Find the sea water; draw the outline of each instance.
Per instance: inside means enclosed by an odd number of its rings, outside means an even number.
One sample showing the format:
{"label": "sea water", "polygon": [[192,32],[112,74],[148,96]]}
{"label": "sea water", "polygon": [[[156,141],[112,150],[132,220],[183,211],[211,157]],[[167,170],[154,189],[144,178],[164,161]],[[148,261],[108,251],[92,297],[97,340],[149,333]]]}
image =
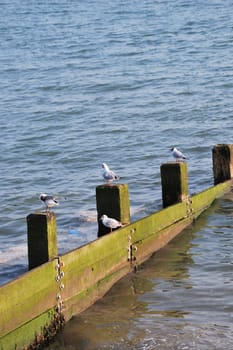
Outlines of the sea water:
{"label": "sea water", "polygon": [[[187,156],[190,195],[213,185],[211,151],[215,143],[232,143],[233,43],[233,10],[231,1],[148,0],[119,1],[73,0],[33,1],[5,0],[0,3],[1,12],[0,27],[1,38],[0,63],[1,80],[0,111],[1,216],[0,229],[0,283],[2,284],[27,271],[27,236],[26,217],[30,213],[43,208],[38,196],[43,192],[59,196],[60,206],[56,207],[59,253],[63,253],[93,240],[97,234],[95,187],[103,183],[100,166],[104,161],[121,176],[121,182],[129,185],[132,221],[149,214],[161,208],[160,164],[172,160],[170,148],[176,146]],[[231,276],[225,284],[218,272],[219,260],[214,265],[210,254],[206,254],[203,240],[197,244],[195,240],[201,235],[211,246],[211,254],[223,256],[229,268],[233,257],[229,251],[231,222],[231,197],[218,203],[221,215],[214,211],[204,225],[191,234],[186,254],[191,255],[195,245],[195,256],[204,256],[201,264],[193,258],[193,264],[186,265],[183,259],[177,266],[169,256],[170,264],[180,271],[187,270],[187,275],[199,268],[195,274],[195,300],[187,294],[188,312],[191,316],[181,318],[177,326],[172,322],[178,318],[171,312],[165,318],[153,317],[153,328],[144,313],[140,313],[140,326],[143,330],[134,336],[134,322],[126,336],[122,335],[123,342],[130,337],[135,341],[128,348],[153,348],[158,343],[166,349],[172,348],[166,336],[178,327],[180,331],[173,336],[174,349],[185,349],[186,341],[181,335],[185,335],[190,348],[196,333],[191,318],[195,316],[196,325],[205,313],[205,321],[197,331],[203,341],[203,349],[212,349],[208,342],[214,344],[231,330],[229,309],[221,310],[221,320],[212,316],[213,305],[201,311],[195,304],[197,299],[202,306],[209,297],[213,304],[217,300],[228,305],[230,301],[228,288],[232,287]],[[150,262],[133,278],[140,284],[144,278],[152,280],[150,292],[143,290],[141,298],[148,304],[152,298],[154,303],[163,303],[164,289],[172,293],[172,299],[183,302],[183,288],[177,292],[165,275],[158,275],[158,271],[151,269]],[[122,348],[122,342],[117,338],[115,344],[111,331],[109,341],[96,341],[92,348]],[[81,349],[80,341],[73,336],[73,343],[66,346]],[[203,283],[214,285],[210,293],[202,291]],[[71,326],[73,333],[80,334],[80,322]],[[230,335],[226,339],[229,348],[233,341]],[[212,267],[207,274],[204,269],[205,264]],[[162,260],[167,255],[166,250],[160,252]],[[222,288],[221,293],[213,288],[220,284]],[[154,258],[152,266],[160,263]],[[227,242],[219,244],[220,238]],[[122,293],[129,293],[124,287]],[[207,223],[213,219],[214,225]],[[176,308],[182,312],[180,304]]]}

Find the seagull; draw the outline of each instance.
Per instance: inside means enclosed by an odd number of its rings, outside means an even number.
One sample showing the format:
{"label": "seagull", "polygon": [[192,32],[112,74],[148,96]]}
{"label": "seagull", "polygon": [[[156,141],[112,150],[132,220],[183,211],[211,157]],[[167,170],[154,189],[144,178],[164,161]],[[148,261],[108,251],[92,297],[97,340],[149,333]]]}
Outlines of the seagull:
{"label": "seagull", "polygon": [[174,147],[175,148],[171,148],[171,151],[173,156],[176,160],[177,161],[181,160],[180,161],[187,159],[186,158],[183,153],[176,148]]}
{"label": "seagull", "polygon": [[110,228],[110,232],[112,232],[112,229],[116,229],[117,228],[125,226],[119,221],[113,218],[109,218],[107,215],[103,214],[100,219],[105,227]]}
{"label": "seagull", "polygon": [[103,173],[103,177],[108,183],[114,181],[114,180],[118,180],[121,178],[117,175],[111,170],[110,169],[106,163],[102,163],[102,167],[104,168]]}
{"label": "seagull", "polygon": [[51,207],[59,205],[59,202],[57,201],[57,197],[56,197],[42,193],[39,198],[40,198],[41,201],[45,204],[46,208],[46,210],[50,210],[48,209],[51,208]]}

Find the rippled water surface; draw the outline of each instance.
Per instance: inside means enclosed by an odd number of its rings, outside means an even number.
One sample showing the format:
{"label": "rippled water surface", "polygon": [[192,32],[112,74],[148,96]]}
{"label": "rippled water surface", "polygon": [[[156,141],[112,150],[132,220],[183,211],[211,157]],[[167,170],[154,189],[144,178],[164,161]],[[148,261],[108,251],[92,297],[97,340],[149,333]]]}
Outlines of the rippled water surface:
{"label": "rippled water surface", "polygon": [[[59,252],[64,252],[95,239],[97,231],[95,193],[96,186],[102,183],[101,162],[107,162],[121,177],[121,181],[129,185],[132,221],[161,208],[160,164],[171,160],[169,149],[176,145],[188,156],[189,188],[191,194],[213,185],[211,151],[215,143],[232,143],[233,45],[233,9],[231,1],[209,0],[205,1],[173,0],[122,1],[118,0],[50,1],[2,0],[0,4],[1,11],[0,28],[1,39],[0,62],[1,83],[0,106],[1,126],[0,130],[1,198],[0,243],[0,283],[4,283],[27,270],[26,215],[43,207],[38,198],[42,191],[60,196],[60,206],[56,208],[58,232]],[[112,330],[109,339],[101,340],[101,347],[148,349],[157,346],[161,349],[178,349],[195,348],[195,341],[200,340],[199,349],[211,349],[210,342],[220,349],[220,343],[231,345],[230,305],[231,274],[230,229],[232,225],[231,200],[225,200],[219,202],[219,211],[210,212],[210,226],[196,223],[194,228],[156,256],[135,275],[127,277],[117,288],[136,285],[137,292],[142,289],[142,295],[134,294],[138,304],[133,310],[127,300],[126,310],[118,305],[120,319],[126,311],[132,314],[132,323],[126,321],[130,331],[114,342]],[[177,286],[173,279],[173,270],[176,266],[178,274],[189,273],[192,279],[179,277]],[[71,328],[78,330],[89,315],[75,319]],[[188,234],[189,244],[182,258],[183,240]],[[219,255],[225,265],[222,269],[215,258]],[[92,346],[92,339],[82,345],[85,350]],[[206,304],[206,294],[211,295],[212,305]],[[74,337],[73,348],[82,341]],[[190,296],[201,303],[190,304]],[[177,259],[171,255],[174,243]],[[116,301],[133,298],[129,295]],[[201,285],[208,290],[198,290]],[[108,303],[109,296],[101,304]],[[165,303],[169,311],[163,311]],[[215,232],[219,226],[221,233]]]}

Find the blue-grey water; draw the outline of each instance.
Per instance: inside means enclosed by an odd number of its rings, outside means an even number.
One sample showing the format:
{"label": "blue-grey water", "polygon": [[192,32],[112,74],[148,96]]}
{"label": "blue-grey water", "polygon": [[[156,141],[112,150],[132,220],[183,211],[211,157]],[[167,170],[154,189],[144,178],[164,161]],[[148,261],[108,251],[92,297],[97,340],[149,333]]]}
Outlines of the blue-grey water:
{"label": "blue-grey water", "polygon": [[[106,161],[121,177],[121,181],[129,185],[132,221],[161,208],[160,164],[172,160],[169,148],[178,146],[188,156],[189,190],[192,194],[213,185],[211,151],[215,143],[232,143],[233,91],[233,8],[231,0],[175,0],[128,0],[124,1],[82,0],[53,1],[1,0],[0,5],[1,12],[0,25],[0,92],[0,145],[0,180],[1,213],[0,224],[0,283],[4,283],[27,270],[26,215],[43,207],[38,198],[42,191],[60,196],[60,206],[56,208],[58,232],[59,252],[62,253],[95,239],[97,233],[95,187],[102,183],[101,164]],[[153,258],[135,275],[128,277],[115,287],[109,303],[107,297],[99,304],[69,325],[56,346],[62,349],[190,349],[231,349],[233,344],[231,291],[232,287],[232,195],[218,201],[215,208],[183,236]],[[98,312],[104,314],[117,315],[112,324],[98,320]],[[129,298],[133,304],[125,305],[124,298]],[[135,284],[137,292],[130,292]],[[130,321],[124,317],[128,312]]]}

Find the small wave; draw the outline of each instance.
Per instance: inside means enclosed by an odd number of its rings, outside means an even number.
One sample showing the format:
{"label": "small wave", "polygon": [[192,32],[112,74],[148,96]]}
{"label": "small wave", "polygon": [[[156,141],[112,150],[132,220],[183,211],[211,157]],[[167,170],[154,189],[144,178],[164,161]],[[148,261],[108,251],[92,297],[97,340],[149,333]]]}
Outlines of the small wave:
{"label": "small wave", "polygon": [[0,264],[12,264],[12,265],[16,263],[16,260],[18,263],[20,258],[20,260],[22,259],[26,257],[27,257],[27,245],[25,244],[19,244],[21,245],[14,246],[1,251],[0,258]]}
{"label": "small wave", "polygon": [[79,221],[82,222],[96,222],[97,220],[97,212],[94,210],[86,210],[82,211],[77,214],[78,218]]}

